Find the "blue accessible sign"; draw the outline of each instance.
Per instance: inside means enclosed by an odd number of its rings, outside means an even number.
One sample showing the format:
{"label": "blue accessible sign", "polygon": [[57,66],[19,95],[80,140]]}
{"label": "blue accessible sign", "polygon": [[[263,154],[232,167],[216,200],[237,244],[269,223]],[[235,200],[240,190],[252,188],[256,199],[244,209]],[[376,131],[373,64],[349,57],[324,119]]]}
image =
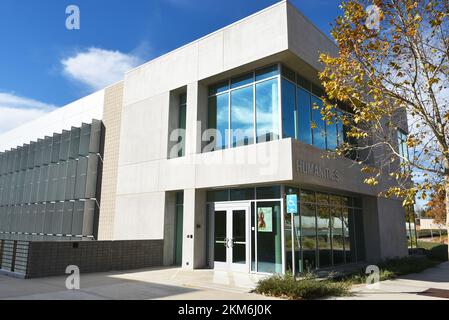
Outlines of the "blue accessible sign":
{"label": "blue accessible sign", "polygon": [[293,195],[287,195],[287,200],[286,198],[287,206],[287,213],[293,214],[297,214],[298,212],[297,199],[297,195],[295,194],[291,194]]}

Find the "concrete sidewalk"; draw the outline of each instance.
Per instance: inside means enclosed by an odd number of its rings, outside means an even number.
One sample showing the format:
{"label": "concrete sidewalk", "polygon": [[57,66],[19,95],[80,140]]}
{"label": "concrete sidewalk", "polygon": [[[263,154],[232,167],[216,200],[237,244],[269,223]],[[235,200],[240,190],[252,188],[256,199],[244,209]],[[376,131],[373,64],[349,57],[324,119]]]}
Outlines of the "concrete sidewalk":
{"label": "concrete sidewalk", "polygon": [[[349,297],[332,298],[336,300],[448,300],[441,297],[441,293],[447,297],[449,297],[449,262],[446,262],[434,268],[428,269],[421,273],[404,276],[394,280],[385,281],[381,281],[379,289],[368,289],[365,285],[357,286],[352,290],[353,296]],[[438,290],[431,290],[438,293],[436,294],[424,295],[423,293],[431,289],[436,289]]]}
{"label": "concrete sidewalk", "polygon": [[128,272],[115,272],[81,275],[79,291],[71,291],[66,289],[65,285],[66,277],[57,277],[23,280],[0,275],[0,299],[51,300],[70,300],[74,299],[89,300],[151,300],[156,299],[181,300],[264,300],[268,298],[250,292],[260,278],[249,274],[224,272],[209,270],[187,271],[176,268],[152,269]]}

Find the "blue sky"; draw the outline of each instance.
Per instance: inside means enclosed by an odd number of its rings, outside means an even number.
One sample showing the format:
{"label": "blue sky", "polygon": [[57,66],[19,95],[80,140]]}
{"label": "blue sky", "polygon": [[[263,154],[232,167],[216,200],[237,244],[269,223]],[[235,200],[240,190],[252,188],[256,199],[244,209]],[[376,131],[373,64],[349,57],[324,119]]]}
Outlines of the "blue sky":
{"label": "blue sky", "polygon": [[[167,52],[247,16],[277,2],[275,0],[72,0],[0,0],[0,37],[2,44],[0,54],[0,133],[86,95],[120,79],[126,70]],[[339,0],[294,0],[290,1],[316,24],[320,29],[329,35],[330,23],[339,13]],[[74,4],[80,8],[81,30],[70,31],[65,28],[66,14],[66,6]]]}

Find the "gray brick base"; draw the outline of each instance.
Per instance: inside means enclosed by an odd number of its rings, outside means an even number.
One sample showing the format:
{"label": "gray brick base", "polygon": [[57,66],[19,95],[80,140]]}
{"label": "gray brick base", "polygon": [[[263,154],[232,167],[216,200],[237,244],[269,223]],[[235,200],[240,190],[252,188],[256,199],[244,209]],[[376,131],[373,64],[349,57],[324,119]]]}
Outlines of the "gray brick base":
{"label": "gray brick base", "polygon": [[[27,261],[24,261],[24,255],[21,256],[20,267],[20,271],[27,278],[36,278],[40,277],[64,275],[68,265],[75,265],[79,267],[81,273],[88,273],[127,270],[161,266],[163,265],[163,240],[132,240],[130,241],[90,241],[70,242],[72,241],[48,242],[39,241],[33,242],[20,242],[22,250],[27,253]],[[11,262],[7,258],[8,262],[5,266],[1,265],[1,269],[11,270]],[[5,258],[5,251],[3,255]]]}

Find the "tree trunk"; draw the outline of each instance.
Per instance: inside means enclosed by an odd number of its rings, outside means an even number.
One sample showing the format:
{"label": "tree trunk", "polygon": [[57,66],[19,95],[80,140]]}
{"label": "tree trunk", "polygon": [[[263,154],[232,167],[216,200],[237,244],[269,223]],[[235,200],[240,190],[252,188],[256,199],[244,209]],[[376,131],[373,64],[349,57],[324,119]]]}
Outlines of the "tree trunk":
{"label": "tree trunk", "polygon": [[446,225],[448,232],[448,257],[449,255],[449,175],[448,173],[445,177],[445,197],[446,215]]}
{"label": "tree trunk", "polygon": [[446,176],[446,202],[446,223],[448,239],[448,256],[449,254],[449,176]]}

